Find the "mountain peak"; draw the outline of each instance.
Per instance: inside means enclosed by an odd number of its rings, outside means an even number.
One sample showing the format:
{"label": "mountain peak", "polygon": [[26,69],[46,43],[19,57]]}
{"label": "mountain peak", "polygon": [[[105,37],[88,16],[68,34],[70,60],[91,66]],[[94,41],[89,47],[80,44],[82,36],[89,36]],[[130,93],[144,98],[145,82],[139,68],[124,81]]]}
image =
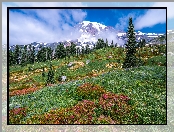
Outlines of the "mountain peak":
{"label": "mountain peak", "polygon": [[86,21],[81,21],[83,22],[79,23],[83,25],[83,27],[87,26],[91,26],[90,25],[100,31],[100,29],[105,29],[103,28],[108,27],[100,23],[96,22]]}

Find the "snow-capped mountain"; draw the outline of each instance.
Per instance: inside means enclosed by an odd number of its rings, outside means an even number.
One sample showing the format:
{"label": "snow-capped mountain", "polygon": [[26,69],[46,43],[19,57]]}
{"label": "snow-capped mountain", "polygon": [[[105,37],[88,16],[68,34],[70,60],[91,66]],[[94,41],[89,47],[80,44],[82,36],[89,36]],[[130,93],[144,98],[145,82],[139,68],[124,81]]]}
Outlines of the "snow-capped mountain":
{"label": "snow-capped mountain", "polygon": [[117,36],[116,31],[113,27],[109,26],[106,26],[100,23],[87,21],[84,21],[80,23],[75,26],[75,27],[81,34],[79,38],[78,39],[77,38],[78,42],[83,42],[81,43],[88,42],[95,42],[93,43],[97,42],[98,38],[104,38],[101,36],[104,36],[104,33],[109,32],[115,33],[115,36]]}
{"label": "snow-capped mountain", "polygon": [[[75,39],[71,39],[71,36],[66,38],[66,40],[57,42],[53,42],[49,43],[45,42],[35,42],[31,43],[38,51],[41,44],[44,47],[50,47],[53,49],[54,49],[61,43],[62,43],[66,46],[65,47],[71,44],[71,42],[75,43],[78,46],[84,46],[87,44],[91,47],[93,47],[96,42],[97,42],[99,38],[102,38],[105,42],[107,37],[109,45],[113,39],[114,44],[118,43],[117,44],[118,46],[122,46],[126,43],[127,39],[126,32],[122,31],[120,31],[111,26],[107,26],[97,22],[83,21],[74,26],[73,30],[71,30],[70,34],[78,34],[73,38]],[[148,33],[143,33],[139,31],[136,33],[135,31],[136,41],[138,42],[142,40],[140,39],[145,39],[147,43],[154,43],[151,41],[160,36],[164,34]],[[173,30],[167,32],[168,36],[173,33]],[[13,50],[15,48],[15,44],[14,46],[10,46],[9,48]],[[171,37],[171,41],[173,41],[173,37]]]}

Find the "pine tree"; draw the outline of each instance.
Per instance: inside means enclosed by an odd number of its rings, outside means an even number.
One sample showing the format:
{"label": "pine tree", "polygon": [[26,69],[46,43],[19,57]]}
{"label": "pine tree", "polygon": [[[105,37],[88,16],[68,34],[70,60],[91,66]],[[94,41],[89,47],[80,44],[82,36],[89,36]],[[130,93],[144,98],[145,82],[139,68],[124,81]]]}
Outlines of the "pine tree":
{"label": "pine tree", "polygon": [[76,51],[76,46],[72,41],[70,48],[70,53],[73,57],[75,55]]}
{"label": "pine tree", "polygon": [[134,31],[134,27],[132,22],[132,18],[129,18],[129,25],[127,33],[127,37],[128,39],[126,46],[126,57],[123,64],[123,68],[128,68],[137,66],[136,65],[136,55],[135,57],[136,49],[136,40]]}
{"label": "pine tree", "polygon": [[101,48],[104,48],[105,47],[105,43],[103,39],[101,39]]}
{"label": "pine tree", "polygon": [[36,56],[37,56],[37,62],[42,62],[42,57],[41,59],[42,55],[42,46],[40,44],[38,52]]}
{"label": "pine tree", "polygon": [[23,49],[21,61],[21,66],[26,66],[28,62],[27,61],[27,45],[25,45]]}
{"label": "pine tree", "polygon": [[35,47],[30,44],[29,46],[28,57],[28,62],[31,64],[33,64],[35,60]]}
{"label": "pine tree", "polygon": [[76,50],[76,55],[79,56],[80,52],[80,48],[78,47]]}
{"label": "pine tree", "polygon": [[105,44],[103,39],[98,39],[97,43],[95,48],[97,49],[101,49],[101,48],[105,47]]}
{"label": "pine tree", "polygon": [[63,44],[61,43],[62,44],[58,45],[55,51],[55,57],[58,58],[62,58],[66,57],[66,50]]}
{"label": "pine tree", "polygon": [[105,47],[108,47],[108,41],[106,37],[106,43]]}
{"label": "pine tree", "polygon": [[95,49],[100,49],[101,47],[100,43],[100,39],[99,38],[95,46]]}
{"label": "pine tree", "polygon": [[45,77],[45,70],[43,66],[42,77]]}
{"label": "pine tree", "polygon": [[28,61],[31,65],[32,63],[32,55],[31,57],[32,51],[32,46],[33,45],[29,44],[29,49],[27,57],[28,57]]}
{"label": "pine tree", "polygon": [[86,54],[85,53],[85,49],[83,45],[82,47],[82,55]]}
{"label": "pine tree", "polygon": [[53,50],[49,47],[46,48],[47,52],[47,60],[52,60],[52,58]]}
{"label": "pine tree", "polygon": [[90,53],[90,49],[88,44],[86,45],[85,54],[89,54]]}
{"label": "pine tree", "polygon": [[114,47],[113,40],[112,41],[110,47],[113,48]]}
{"label": "pine tree", "polygon": [[46,60],[46,48],[41,46],[38,48],[40,49],[37,54],[37,61],[40,62],[45,62]]}
{"label": "pine tree", "polygon": [[14,56],[15,64],[19,64],[20,51],[19,45],[16,45],[14,53]]}
{"label": "pine tree", "polygon": [[[53,84],[55,83],[54,76],[54,72],[52,68],[52,64],[50,64],[50,70],[48,71],[47,80],[46,79],[48,85],[50,83]],[[44,70],[44,69],[43,68],[43,70]]]}
{"label": "pine tree", "polygon": [[71,50],[70,46],[67,46],[66,49],[66,55],[69,59],[71,54]]}
{"label": "pine tree", "polygon": [[116,42],[115,47],[117,47],[117,43]]}
{"label": "pine tree", "polygon": [[60,45],[61,57],[62,58],[66,57],[66,48],[65,48],[63,43],[61,44]]}
{"label": "pine tree", "polygon": [[57,59],[61,57],[60,50],[60,45],[57,45],[56,49],[55,50],[55,58],[57,58]]}
{"label": "pine tree", "polygon": [[11,66],[15,64],[14,53],[12,50],[9,50],[9,65]]}
{"label": "pine tree", "polygon": [[31,55],[31,63],[34,64],[35,60],[35,48],[36,47],[32,46]]}

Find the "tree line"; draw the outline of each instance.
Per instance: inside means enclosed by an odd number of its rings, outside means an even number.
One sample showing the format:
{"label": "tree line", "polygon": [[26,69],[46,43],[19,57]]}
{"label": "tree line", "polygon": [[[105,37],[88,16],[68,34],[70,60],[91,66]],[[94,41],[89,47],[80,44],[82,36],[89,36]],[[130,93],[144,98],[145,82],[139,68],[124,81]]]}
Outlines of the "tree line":
{"label": "tree line", "polygon": [[[90,48],[88,44],[84,47],[83,45],[81,48],[81,50],[78,46],[76,49],[76,46],[72,41],[70,46],[66,46],[66,48],[63,43],[60,43],[54,50],[49,47],[43,47],[41,44],[37,53],[36,52],[35,47],[31,45],[33,44],[26,45],[22,47],[20,45],[16,45],[14,51],[13,51],[9,49],[9,64],[10,66],[14,65],[18,65],[25,66],[28,64],[32,64],[36,62],[44,62],[48,60],[59,59],[65,58],[66,59],[71,57],[69,56],[77,56],[81,55],[88,54],[97,49],[99,49],[109,47],[107,38],[105,42],[104,41],[103,39],[98,39],[97,43],[95,44],[93,48]],[[112,40],[110,47],[116,47],[116,44],[114,45]]]}

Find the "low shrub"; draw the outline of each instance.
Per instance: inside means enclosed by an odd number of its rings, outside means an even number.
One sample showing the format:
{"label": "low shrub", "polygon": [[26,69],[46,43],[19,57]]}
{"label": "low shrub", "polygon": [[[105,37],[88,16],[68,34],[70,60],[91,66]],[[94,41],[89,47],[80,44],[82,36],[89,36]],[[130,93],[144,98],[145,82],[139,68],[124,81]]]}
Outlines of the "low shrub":
{"label": "low shrub", "polygon": [[26,108],[17,108],[9,110],[9,124],[20,124],[20,121],[26,116],[27,110]]}
{"label": "low shrub", "polygon": [[147,61],[146,65],[155,66],[153,65],[166,66],[166,57],[164,56],[154,56],[156,57],[149,58]]}
{"label": "low shrub", "polygon": [[87,100],[82,100],[84,101],[80,101],[79,103],[72,107],[64,108],[55,109],[51,110],[48,112],[42,115],[34,115],[30,118],[26,120],[27,124],[61,124],[93,124],[92,116],[94,115],[95,103],[91,101]]}
{"label": "low shrub", "polygon": [[99,108],[101,109],[100,114],[100,115],[109,116],[114,120],[120,123],[122,123],[124,117],[130,117],[128,116],[132,110],[131,105],[129,105],[129,101],[132,100],[127,96],[122,94],[118,95],[113,93],[104,93],[104,95],[103,93],[99,99],[98,109]]}
{"label": "low shrub", "polygon": [[97,99],[101,96],[100,95],[104,93],[105,91],[101,86],[88,83],[86,83],[78,87],[76,91],[77,91],[77,96],[81,98],[82,99]]}

